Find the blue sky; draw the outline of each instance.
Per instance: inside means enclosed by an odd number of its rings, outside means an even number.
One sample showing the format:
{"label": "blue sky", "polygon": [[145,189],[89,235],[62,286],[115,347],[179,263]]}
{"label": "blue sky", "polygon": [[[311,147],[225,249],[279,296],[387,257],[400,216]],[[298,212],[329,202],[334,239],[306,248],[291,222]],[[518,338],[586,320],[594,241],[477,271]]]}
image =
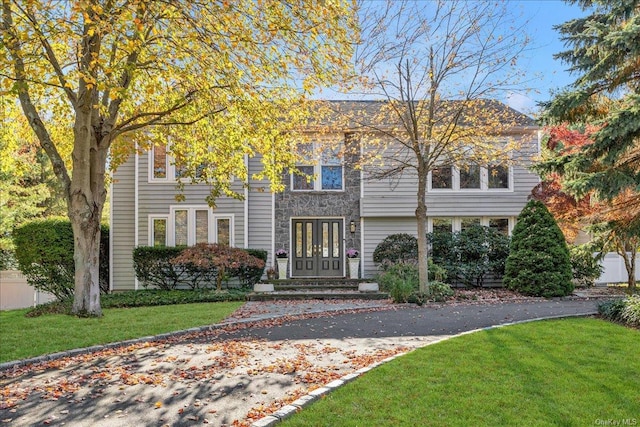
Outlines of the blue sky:
{"label": "blue sky", "polygon": [[553,59],[553,55],[566,49],[557,31],[553,30],[553,26],[586,15],[577,5],[571,5],[559,0],[513,0],[508,2],[516,15],[521,13],[523,19],[530,19],[528,33],[532,40],[531,49],[521,59],[521,65],[527,72],[527,78],[533,78],[531,92],[514,94],[507,102],[514,108],[526,113],[532,113],[536,111],[536,102],[544,101],[550,99],[550,91],[572,84],[577,76],[569,74],[566,70],[568,66],[560,61]]}
{"label": "blue sky", "polygon": [[[535,116],[538,110],[537,103],[549,100],[552,92],[573,83],[577,76],[572,75],[566,71],[568,66],[552,58],[554,54],[566,50],[558,32],[552,28],[556,25],[587,15],[576,5],[570,5],[561,0],[506,0],[511,13],[517,22],[528,22],[525,30],[531,41],[526,51],[520,56],[519,67],[527,74],[521,79],[527,81],[528,90],[510,94],[501,100],[517,110]],[[351,96],[333,90],[333,88],[320,89],[316,94],[319,98],[332,99],[342,99]],[[368,1],[379,1],[383,5],[383,0],[364,0]],[[414,0],[418,2],[427,0]]]}

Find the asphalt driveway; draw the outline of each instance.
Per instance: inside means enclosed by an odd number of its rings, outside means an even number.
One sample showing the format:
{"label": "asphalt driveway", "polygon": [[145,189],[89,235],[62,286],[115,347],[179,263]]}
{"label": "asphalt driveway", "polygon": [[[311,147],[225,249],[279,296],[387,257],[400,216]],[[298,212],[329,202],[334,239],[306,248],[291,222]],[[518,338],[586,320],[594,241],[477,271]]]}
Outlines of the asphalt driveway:
{"label": "asphalt driveway", "polygon": [[188,426],[206,424],[221,426],[249,425],[316,389],[377,362],[462,332],[519,321],[543,318],[593,314],[596,310],[596,300],[559,299],[477,305],[471,304],[421,307],[406,305],[345,303],[338,305],[319,301],[296,304],[259,303],[247,306],[224,326],[145,342],[37,363],[0,372],[0,425],[22,426],[43,425],[87,426]]}

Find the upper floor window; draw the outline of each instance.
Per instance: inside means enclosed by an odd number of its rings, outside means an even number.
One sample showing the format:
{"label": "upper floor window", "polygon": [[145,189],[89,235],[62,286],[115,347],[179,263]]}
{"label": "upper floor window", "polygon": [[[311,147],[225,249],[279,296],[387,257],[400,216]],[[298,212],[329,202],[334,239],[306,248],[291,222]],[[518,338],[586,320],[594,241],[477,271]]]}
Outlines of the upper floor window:
{"label": "upper floor window", "polygon": [[153,215],[149,217],[149,244],[155,246],[190,246],[200,243],[215,243],[229,245],[233,245],[233,215],[215,213],[207,206],[196,206],[194,207],[170,207],[170,215]]}
{"label": "upper floor window", "polygon": [[507,190],[511,188],[510,179],[510,167],[502,165],[490,165],[486,167],[482,167],[476,164],[471,164],[458,167],[451,166],[434,168],[430,173],[429,184],[430,190],[491,190]]}
{"label": "upper floor window", "polygon": [[167,156],[166,146],[154,146],[151,151],[152,165],[152,169],[151,178],[158,180],[166,180],[168,175],[169,163],[168,154]]}
{"label": "upper floor window", "polygon": [[481,189],[481,169],[479,165],[472,164],[463,166],[459,169],[460,185],[460,189]]}
{"label": "upper floor window", "polygon": [[305,143],[298,145],[299,154],[303,157],[303,162],[297,165],[298,173],[292,174],[291,185],[292,190],[297,191],[342,191],[344,188],[344,181],[342,149],[342,144]]}
{"label": "upper floor window", "polygon": [[432,179],[432,188],[437,189],[453,189],[452,172],[452,167],[441,167],[433,169],[431,173]]}
{"label": "upper floor window", "polygon": [[[187,177],[187,166],[176,159],[167,151],[167,147],[163,145],[153,146],[150,152],[150,167],[149,180],[152,181],[170,182]],[[205,166],[203,165],[199,165],[195,172],[195,177],[200,177],[203,173]]]}
{"label": "upper floor window", "polygon": [[488,189],[509,189],[509,168],[505,166],[501,165],[491,165],[487,168],[488,176]]}

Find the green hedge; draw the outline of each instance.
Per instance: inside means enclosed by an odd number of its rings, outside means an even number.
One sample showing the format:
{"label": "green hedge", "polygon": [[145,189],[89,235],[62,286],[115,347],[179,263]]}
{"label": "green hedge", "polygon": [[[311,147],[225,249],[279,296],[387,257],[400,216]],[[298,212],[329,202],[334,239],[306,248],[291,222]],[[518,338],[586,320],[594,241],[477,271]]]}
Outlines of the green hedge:
{"label": "green hedge", "polygon": [[[101,306],[103,309],[116,308],[124,308],[180,304],[237,301],[245,301],[247,292],[239,289],[232,289],[222,292],[209,289],[193,290],[174,290],[168,291],[154,289],[156,290],[142,290],[119,292],[101,296]],[[39,305],[29,310],[26,314],[27,317],[36,317],[47,314],[71,314],[72,300],[65,300],[63,301],[56,301]]]}
{"label": "green hedge", "polygon": [[432,248],[432,257],[435,263],[446,269],[449,281],[463,284],[469,287],[483,287],[486,276],[491,272],[500,278],[504,273],[505,264],[509,251],[509,237],[489,227],[477,225],[473,225],[461,231],[453,233],[447,232],[428,233],[428,239]]}
{"label": "green hedge", "polygon": [[140,246],[133,249],[133,261],[135,274],[141,285],[145,288],[155,288],[163,290],[171,290],[181,286],[181,285],[188,286],[189,282],[188,273],[185,268],[173,265],[170,260],[179,255],[185,247],[147,246]]}
{"label": "green hedge", "polygon": [[[48,292],[54,295],[58,301],[73,297],[74,287],[74,274],[75,270],[73,256],[74,252],[73,233],[70,221],[64,218],[51,218],[49,219],[31,221],[15,229],[12,234],[15,247],[15,254],[20,271],[25,275],[29,284],[39,290]],[[107,225],[101,226],[100,261],[99,279],[101,292],[107,293],[109,289],[109,229]]]}

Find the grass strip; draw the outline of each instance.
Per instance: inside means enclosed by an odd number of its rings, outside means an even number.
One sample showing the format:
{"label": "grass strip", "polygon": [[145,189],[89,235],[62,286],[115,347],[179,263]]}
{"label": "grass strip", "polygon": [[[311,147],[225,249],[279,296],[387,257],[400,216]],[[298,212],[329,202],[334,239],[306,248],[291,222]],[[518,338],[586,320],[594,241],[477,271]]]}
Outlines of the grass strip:
{"label": "grass strip", "polygon": [[145,307],[104,309],[102,318],[80,318],[62,314],[47,314],[37,317],[24,317],[28,309],[4,311],[0,311],[0,362],[22,359],[72,349],[114,342],[218,323],[241,306],[244,302],[220,302],[210,303],[183,304]]}
{"label": "grass strip", "polygon": [[528,323],[474,333],[420,349],[371,371],[355,381],[337,390],[284,422],[282,427],[305,426],[438,426],[501,425],[570,426],[597,425],[614,419],[622,425],[640,425],[640,331],[601,320],[580,318]]}

